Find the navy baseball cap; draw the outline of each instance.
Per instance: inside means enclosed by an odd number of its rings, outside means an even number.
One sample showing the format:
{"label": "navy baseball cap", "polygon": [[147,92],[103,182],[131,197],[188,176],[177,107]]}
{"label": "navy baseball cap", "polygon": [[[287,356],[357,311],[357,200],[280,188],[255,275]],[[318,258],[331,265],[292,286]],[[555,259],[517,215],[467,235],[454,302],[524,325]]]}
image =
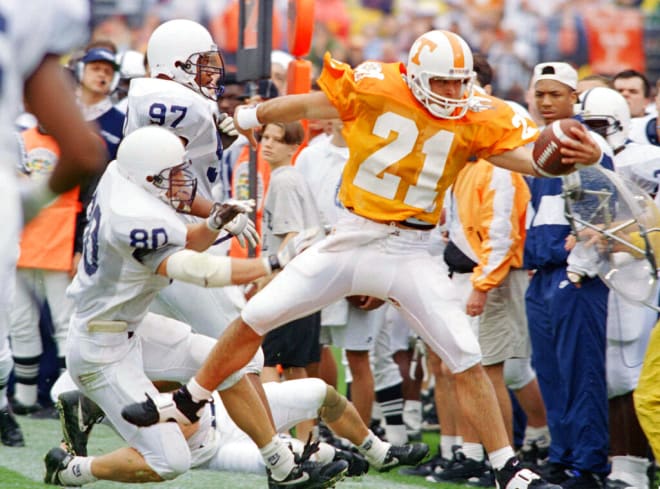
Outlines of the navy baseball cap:
{"label": "navy baseball cap", "polygon": [[96,62],[101,61],[106,62],[111,64],[116,71],[119,70],[119,66],[116,60],[116,57],[114,53],[108,49],[104,48],[92,48],[86,52],[80,61],[85,64],[92,62]]}

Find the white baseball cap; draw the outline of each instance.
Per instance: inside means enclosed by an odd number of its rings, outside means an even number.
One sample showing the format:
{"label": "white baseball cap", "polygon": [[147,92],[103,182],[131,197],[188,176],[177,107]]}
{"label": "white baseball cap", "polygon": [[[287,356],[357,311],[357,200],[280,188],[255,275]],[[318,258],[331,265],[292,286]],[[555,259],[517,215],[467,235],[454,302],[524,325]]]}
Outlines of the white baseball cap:
{"label": "white baseball cap", "polygon": [[570,64],[563,62],[548,62],[537,64],[534,68],[533,84],[535,85],[539,80],[554,80],[564,84],[576,91],[577,86],[578,76],[577,72]]}

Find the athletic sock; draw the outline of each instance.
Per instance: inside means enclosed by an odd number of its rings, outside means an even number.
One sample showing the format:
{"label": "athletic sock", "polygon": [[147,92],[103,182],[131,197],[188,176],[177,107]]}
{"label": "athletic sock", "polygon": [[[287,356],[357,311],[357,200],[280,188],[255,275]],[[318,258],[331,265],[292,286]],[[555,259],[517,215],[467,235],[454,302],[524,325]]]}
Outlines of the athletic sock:
{"label": "athletic sock", "polygon": [[389,443],[381,441],[370,429],[367,436],[357,448],[360,453],[367,458],[370,463],[377,466],[383,462],[391,445]]}
{"label": "athletic sock", "polygon": [[91,467],[94,457],[83,457],[75,456],[65,469],[58,473],[58,477],[61,483],[65,486],[79,486],[99,480],[92,474],[92,469]]}
{"label": "athletic sock", "polygon": [[510,459],[515,456],[513,449],[509,446],[506,446],[488,454],[488,457],[492,467],[494,470],[498,470],[505,466],[506,462]]}
{"label": "athletic sock", "polygon": [[276,434],[269,443],[263,447],[259,449],[267,468],[270,470],[272,478],[277,481],[281,481],[287,478],[295,466],[294,455],[288,447]]}
{"label": "athletic sock", "polygon": [[442,457],[448,460],[452,460],[454,455],[454,447],[462,447],[463,443],[463,439],[462,436],[454,435],[441,435],[440,440],[440,451]]}

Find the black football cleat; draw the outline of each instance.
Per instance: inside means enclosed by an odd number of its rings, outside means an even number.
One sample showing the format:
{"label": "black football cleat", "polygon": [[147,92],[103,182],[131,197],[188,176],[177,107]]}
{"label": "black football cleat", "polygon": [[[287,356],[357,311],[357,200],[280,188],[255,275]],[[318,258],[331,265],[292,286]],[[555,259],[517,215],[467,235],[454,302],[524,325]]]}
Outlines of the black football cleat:
{"label": "black football cleat", "polygon": [[60,447],[56,447],[51,449],[46,455],[44,460],[46,468],[46,473],[43,481],[47,484],[63,486],[65,485],[60,481],[59,476],[60,472],[66,469],[69,464],[73,459],[74,455],[70,454]]}
{"label": "black football cleat", "polygon": [[10,447],[21,447],[25,446],[24,438],[20,427],[15,418],[7,406],[6,408],[0,410],[0,440],[3,445]]}
{"label": "black football cleat", "polygon": [[424,443],[410,443],[412,444],[400,445],[391,445],[384,459],[380,464],[373,464],[379,472],[387,472],[397,467],[407,465],[417,465],[428,455],[429,451],[428,445]]}
{"label": "black football cleat", "polygon": [[336,449],[333,461],[340,460],[345,460],[348,464],[348,468],[346,476],[351,477],[357,477],[366,474],[369,469],[369,462],[360,453],[353,450],[348,450]]}
{"label": "black football cleat", "polygon": [[78,391],[68,391],[60,394],[55,405],[58,412],[63,434],[63,440],[69,452],[79,456],[87,456],[87,444],[89,436],[94,425],[100,423],[104,417],[103,411],[92,401]]}
{"label": "black football cleat", "polygon": [[527,468],[524,468],[520,461],[517,457],[513,457],[507,461],[504,467],[496,471],[496,489],[562,489],[562,486],[553,484],[548,482],[535,472]]}
{"label": "black football cleat", "polygon": [[281,481],[277,481],[272,478],[270,471],[268,471],[268,485],[269,489],[322,489],[334,487],[347,473],[349,465],[347,461],[343,460],[336,460],[324,465],[320,463],[307,460],[298,464],[294,468],[285,479]]}

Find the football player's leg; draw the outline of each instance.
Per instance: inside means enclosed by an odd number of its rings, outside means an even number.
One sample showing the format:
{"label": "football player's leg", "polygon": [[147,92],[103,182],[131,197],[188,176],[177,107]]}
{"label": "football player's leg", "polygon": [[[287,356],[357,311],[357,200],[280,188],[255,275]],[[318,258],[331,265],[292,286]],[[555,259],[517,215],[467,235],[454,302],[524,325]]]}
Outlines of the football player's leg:
{"label": "football player's leg", "polygon": [[7,395],[7,386],[11,372],[13,368],[13,360],[11,351],[9,347],[8,333],[9,317],[9,306],[0,299],[0,442],[4,445],[14,447],[19,447],[24,446],[24,438],[21,429],[12,413],[9,409]]}
{"label": "football player's leg", "polygon": [[[139,463],[140,457],[124,456],[120,453],[113,457],[96,459],[89,464],[81,457],[77,457],[63,469],[59,471],[59,481],[72,484],[81,477],[90,476],[112,480],[140,482],[173,479],[190,468],[190,454],[183,433],[176,423],[161,424],[141,430],[122,419],[121,412],[124,405],[144,400],[146,394],[156,399],[158,392],[142,370],[142,360],[138,339],[134,338],[127,348],[115,353],[114,362],[110,362],[111,358],[103,358],[111,353],[79,340],[74,343],[81,347],[70,349],[67,359],[70,372],[81,391],[97,404],[118,433],[145,461]],[[93,360],[102,358],[107,361],[106,366],[100,368]]]}
{"label": "football player's leg", "polygon": [[14,370],[16,379],[14,403],[14,411],[18,414],[27,414],[37,410],[37,389],[40,359],[43,352],[43,348],[39,331],[40,307],[36,298],[39,293],[37,289],[41,276],[39,271],[30,269],[18,269],[16,275],[16,284],[14,300],[10,309],[10,329],[11,347],[14,360]]}
{"label": "football player's leg", "polygon": [[[408,440],[408,435],[406,429],[404,406],[404,388],[406,384],[398,365],[395,361],[394,354],[397,350],[393,347],[400,342],[393,336],[400,331],[395,331],[394,322],[388,319],[394,310],[391,305],[387,305],[379,310],[382,315],[378,325],[373,352],[373,366],[376,400],[380,404],[385,422],[386,439],[394,444],[405,444]],[[404,327],[405,343],[408,344],[409,326],[401,319]],[[420,406],[420,424],[421,422],[421,404]]]}
{"label": "football player's leg", "polygon": [[201,288],[195,284],[191,284],[180,281],[176,281],[169,286],[161,290],[150,307],[151,311],[176,319],[190,325],[194,332],[217,338],[224,330],[240,313],[241,308],[246,304],[238,287],[233,286],[218,288]]}
{"label": "football player's leg", "polygon": [[219,339],[205,363],[195,377],[195,382],[204,389],[211,391],[233,372],[243,367],[255,355],[265,333],[293,319],[307,315],[350,293],[351,252],[321,253],[316,248],[311,248],[294,260],[271,281],[268,286],[249,301],[239,318],[232,323]]}
{"label": "football player's leg", "polygon": [[[460,405],[465,415],[475,428],[483,444],[489,452],[509,446],[508,438],[493,389],[480,363],[481,354],[477,338],[472,330],[450,280],[434,260],[420,256],[405,259],[405,266],[399,266],[399,270],[405,271],[391,289],[391,296],[400,306],[400,310],[412,329],[417,332],[455,374]],[[403,285],[413,283],[412,287]]]}
{"label": "football player's leg", "polygon": [[73,301],[66,296],[65,291],[71,281],[67,272],[43,270],[43,276],[45,291],[45,295],[48,302],[51,314],[54,330],[53,336],[56,343],[57,349],[60,372],[65,369],[65,363],[64,358],[66,351],[66,340],[68,332],[69,321],[72,314],[74,306]]}

